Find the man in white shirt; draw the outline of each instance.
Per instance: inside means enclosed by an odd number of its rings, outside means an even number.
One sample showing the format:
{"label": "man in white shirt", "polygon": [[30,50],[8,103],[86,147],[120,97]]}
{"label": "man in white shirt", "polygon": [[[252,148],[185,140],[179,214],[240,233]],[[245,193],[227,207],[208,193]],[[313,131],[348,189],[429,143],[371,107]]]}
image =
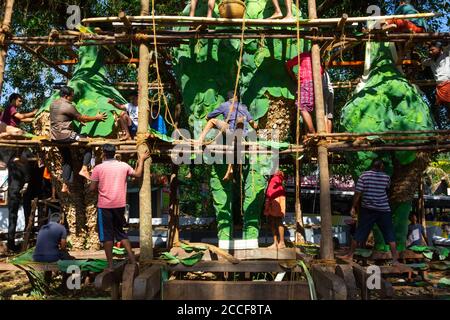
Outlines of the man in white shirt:
{"label": "man in white shirt", "polygon": [[123,110],[120,116],[119,122],[122,129],[125,135],[119,140],[129,140],[136,135],[137,131],[138,123],[138,96],[134,93],[130,98],[130,102],[124,105],[119,104],[112,99],[109,99],[108,102],[118,109]]}
{"label": "man in white shirt", "polygon": [[436,105],[444,105],[448,108],[450,108],[450,45],[444,46],[442,42],[435,41],[430,44],[429,49],[429,54],[430,58],[423,60],[421,65],[430,67],[433,73],[433,75],[437,83],[436,92]]}

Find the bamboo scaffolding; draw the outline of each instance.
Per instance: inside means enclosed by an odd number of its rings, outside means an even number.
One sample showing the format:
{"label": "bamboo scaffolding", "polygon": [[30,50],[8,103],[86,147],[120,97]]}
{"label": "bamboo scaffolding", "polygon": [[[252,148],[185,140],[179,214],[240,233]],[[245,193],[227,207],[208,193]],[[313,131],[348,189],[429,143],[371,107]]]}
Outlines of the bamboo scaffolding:
{"label": "bamboo scaffolding", "polygon": [[[173,26],[186,25],[192,26],[205,25],[209,26],[216,25],[224,26],[225,25],[242,27],[243,19],[210,18],[200,17],[174,16],[144,16],[127,16],[128,21],[133,22],[154,22],[158,25],[169,25]],[[398,19],[433,18],[443,15],[439,13],[420,13],[416,14],[383,16],[353,17],[348,17],[344,24],[352,24],[357,22],[376,21],[380,21],[390,19]],[[248,27],[253,26],[265,26],[280,27],[284,26],[293,27],[297,27],[297,23],[296,19],[284,20],[258,19],[246,19],[245,23]],[[311,27],[336,26],[341,20],[341,18],[333,18],[311,19],[299,20],[300,27]],[[121,18],[117,17],[95,17],[91,18],[86,18],[82,20],[83,24],[105,23],[122,22]]]}
{"label": "bamboo scaffolding", "polygon": [[[332,83],[334,89],[350,89],[355,87],[359,84],[360,80],[353,80],[349,81],[337,82]],[[435,80],[409,80],[410,83],[416,85],[420,87],[423,87],[436,86],[437,84]]]}
{"label": "bamboo scaffolding", "polygon": [[[328,157],[328,149],[322,144],[318,142],[317,148],[319,167],[320,190],[323,190],[320,194],[321,237],[320,244],[320,258],[326,260],[333,260],[334,256],[332,227],[330,185]],[[315,93],[314,98],[315,104],[316,128],[319,133],[326,133],[325,111],[322,82],[320,48],[318,42],[313,42],[311,50],[312,62],[312,73]],[[316,0],[308,0],[308,12],[309,18],[313,21],[317,20]],[[352,18],[345,19],[338,19],[337,23],[344,24]]]}
{"label": "bamboo scaffolding", "polygon": [[342,133],[327,133],[307,134],[307,138],[315,137],[313,138],[320,137],[356,137],[375,136],[386,135],[417,134],[450,134],[450,130],[418,130],[402,131],[395,130],[391,131],[375,132],[353,133],[346,132]]}
{"label": "bamboo scaffolding", "polygon": [[[79,36],[62,36],[56,39],[49,41],[49,37],[30,37],[16,36],[5,39],[5,44],[26,45],[36,45],[49,47],[60,46],[82,46],[127,44],[131,41],[135,42],[144,41],[148,41],[151,45],[155,39],[154,35],[146,34],[137,34],[108,36],[93,34],[86,35],[82,34]],[[421,33],[407,34],[368,34],[361,36],[350,35],[345,37],[345,43],[360,42],[382,42],[386,41],[391,42],[427,42],[431,40],[450,40],[450,33]],[[188,40],[195,39],[240,39],[241,35],[237,33],[221,32],[203,32],[194,33],[190,32],[182,33],[167,33],[163,34],[160,33],[155,36],[159,46],[176,46],[181,44]],[[290,30],[283,31],[279,30],[269,32],[263,30],[253,31],[249,31],[244,34],[244,39],[259,39],[263,37],[270,39],[293,39],[297,36]],[[337,34],[328,34],[324,33],[315,35],[304,31],[301,36],[302,39],[314,41],[332,41],[336,39]]]}
{"label": "bamboo scaffolding", "polygon": [[[422,144],[426,142],[433,143],[437,145],[450,140],[450,130],[427,130],[425,131],[390,131],[374,133],[352,133],[308,134],[303,143],[289,145],[288,149],[283,151],[278,151],[281,153],[293,153],[299,150],[303,151],[316,145],[321,139],[325,138],[332,139],[327,142],[327,148],[353,148],[358,147],[362,148],[371,147],[407,147]],[[11,147],[48,147],[67,146],[76,148],[93,147],[100,147],[107,143],[119,147],[123,150],[134,150],[136,146],[136,140],[131,140],[121,141],[117,139],[89,138],[82,138],[80,141],[69,144],[64,144],[44,139],[39,140],[13,139],[0,139],[0,146]],[[176,140],[172,142],[167,142],[153,138],[146,141],[155,150],[159,149],[174,153],[179,152],[194,152],[198,153],[209,152],[234,152],[234,146],[225,144],[211,144],[203,146],[199,145],[195,145],[188,141],[180,140]],[[271,148],[267,146],[261,145],[257,142],[249,142],[243,141],[238,145],[242,148],[238,152],[244,152],[251,151],[256,153],[261,152],[273,153],[276,148]],[[376,139],[366,139],[371,137],[379,137]],[[400,143],[392,143],[396,141]]]}

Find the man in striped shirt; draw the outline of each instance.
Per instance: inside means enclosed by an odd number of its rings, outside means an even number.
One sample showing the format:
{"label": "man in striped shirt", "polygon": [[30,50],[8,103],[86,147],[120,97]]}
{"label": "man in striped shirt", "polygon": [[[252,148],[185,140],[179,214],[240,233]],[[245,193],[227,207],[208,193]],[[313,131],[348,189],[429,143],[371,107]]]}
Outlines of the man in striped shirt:
{"label": "man in striped shirt", "polygon": [[360,177],[357,183],[351,213],[352,217],[356,216],[357,208],[361,202],[360,216],[355,236],[351,244],[350,252],[342,258],[347,259],[351,259],[358,244],[363,245],[367,240],[369,234],[375,224],[377,224],[383,235],[385,242],[390,245],[394,265],[398,263],[398,255],[396,247],[395,237],[390,205],[389,205],[387,193],[390,185],[390,177],[384,171],[384,162],[380,159],[375,159],[372,163],[371,169],[363,173]]}

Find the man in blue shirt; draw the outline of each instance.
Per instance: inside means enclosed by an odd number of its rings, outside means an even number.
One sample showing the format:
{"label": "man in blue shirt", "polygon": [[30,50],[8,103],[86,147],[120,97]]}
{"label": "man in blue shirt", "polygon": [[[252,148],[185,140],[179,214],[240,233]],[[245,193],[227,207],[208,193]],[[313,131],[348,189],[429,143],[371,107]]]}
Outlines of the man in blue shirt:
{"label": "man in blue shirt", "polygon": [[49,223],[43,226],[38,233],[36,246],[33,255],[33,260],[37,262],[55,262],[59,260],[66,259],[70,259],[70,258],[66,251],[66,244],[67,232],[65,228],[61,223],[61,217],[59,213],[54,213],[50,215]]}
{"label": "man in blue shirt", "polygon": [[[256,131],[257,125],[253,120],[253,118],[249,112],[247,106],[238,101],[238,98],[234,96],[234,91],[229,91],[227,95],[228,101],[224,102],[217,108],[208,114],[206,118],[208,121],[205,127],[200,135],[199,140],[200,144],[203,144],[205,138],[209,131],[213,128],[218,129],[222,131],[230,130],[232,132],[239,128],[240,124],[245,135],[247,132],[247,125],[250,124]],[[222,115],[224,119],[224,122],[215,118]],[[233,104],[233,98],[235,102],[233,106]]]}
{"label": "man in blue shirt", "polygon": [[[215,128],[223,132],[228,131],[233,132],[237,130],[242,130],[244,137],[247,133],[248,129],[247,130],[248,124],[256,130],[258,127],[248,110],[247,106],[238,101],[238,97],[235,96],[233,91],[229,91],[227,94],[228,101],[224,102],[217,108],[208,114],[206,119],[209,120],[199,137],[199,144],[203,145],[206,136],[211,129]],[[229,180],[232,176],[233,170],[233,164],[229,163],[227,171],[223,179],[225,181]],[[218,119],[216,118],[222,114],[224,121]]]}

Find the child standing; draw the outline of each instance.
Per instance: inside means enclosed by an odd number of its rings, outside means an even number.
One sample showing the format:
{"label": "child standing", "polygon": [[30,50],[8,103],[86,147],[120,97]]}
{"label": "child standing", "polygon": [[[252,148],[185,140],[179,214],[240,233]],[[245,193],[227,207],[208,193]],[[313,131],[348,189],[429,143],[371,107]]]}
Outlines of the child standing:
{"label": "child standing", "polygon": [[267,216],[271,227],[271,230],[273,234],[274,242],[269,248],[276,248],[280,249],[285,248],[284,235],[284,227],[282,221],[286,211],[286,195],[284,187],[283,188],[284,175],[282,171],[278,170],[270,179],[266,193],[265,207],[264,211],[264,215]]}

